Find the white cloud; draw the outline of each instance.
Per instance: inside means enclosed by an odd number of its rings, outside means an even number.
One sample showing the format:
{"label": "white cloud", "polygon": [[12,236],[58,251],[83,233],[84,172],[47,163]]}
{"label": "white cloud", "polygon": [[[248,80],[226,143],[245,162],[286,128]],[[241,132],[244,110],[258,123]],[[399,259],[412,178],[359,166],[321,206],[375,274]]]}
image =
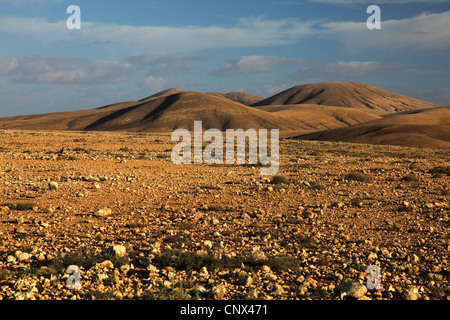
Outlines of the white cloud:
{"label": "white cloud", "polygon": [[18,68],[18,62],[17,58],[13,57],[10,61],[0,60],[0,75],[7,75],[11,74],[14,70]]}
{"label": "white cloud", "polygon": [[166,88],[167,80],[160,77],[154,77],[150,76],[146,78],[141,85],[141,87],[145,89],[150,91],[157,92],[161,91]]}
{"label": "white cloud", "polygon": [[[7,17],[0,17],[0,23],[1,27],[0,32],[5,33],[24,36],[37,37],[43,40],[61,40],[64,34],[69,35],[67,27],[65,21],[53,22],[49,22],[44,19],[38,18]],[[64,39],[68,39],[67,37]]]}
{"label": "white cloud", "polygon": [[269,72],[271,68],[277,65],[297,63],[303,62],[304,60],[299,58],[297,59],[289,59],[284,57],[270,56],[258,56],[255,55],[251,56],[244,56],[237,59],[233,59],[229,60],[227,65],[214,69],[211,73],[218,76],[226,76],[231,75],[248,73],[252,74],[257,73]]}
{"label": "white cloud", "polygon": [[92,61],[84,59],[69,57],[51,57],[29,56],[23,57],[13,57],[8,61],[4,60],[0,60],[0,75],[9,77],[12,82],[34,83],[77,84],[114,82],[119,81],[124,74],[131,72],[135,70],[131,64],[118,61],[110,61],[102,60]]}
{"label": "white cloud", "polygon": [[332,22],[321,25],[323,29],[316,32],[318,36],[325,38],[343,42],[349,49],[355,51],[371,49],[390,50],[406,49],[419,50],[428,50],[446,48],[450,47],[450,11],[439,13],[430,13],[426,12],[414,17],[400,20],[382,20],[380,30],[369,30],[364,22]]}
{"label": "white cloud", "polygon": [[365,21],[355,22],[347,21],[341,22],[305,21],[294,19],[267,20],[253,17],[241,19],[232,27],[212,26],[138,26],[111,24],[83,21],[81,30],[72,31],[67,29],[65,21],[50,22],[44,19],[36,18],[0,17],[0,33],[24,36],[39,40],[52,42],[67,41],[84,45],[98,46],[107,50],[115,57],[138,56],[151,53],[155,71],[176,73],[183,71],[182,62],[170,69],[168,65],[158,64],[157,57],[161,55],[187,54],[210,49],[277,46],[295,43],[305,37],[318,37],[341,42],[354,51],[372,49],[401,49],[430,50],[450,47],[450,11],[439,13],[426,12],[412,18],[384,20],[382,15],[381,30],[368,30]]}
{"label": "white cloud", "polygon": [[151,67],[150,73],[153,74],[171,75],[185,73],[190,71],[192,69],[186,64],[194,61],[203,61],[206,57],[202,55],[164,55],[152,55],[148,54],[146,55],[133,56],[126,58],[126,61],[136,65],[147,66]]}
{"label": "white cloud", "polygon": [[403,64],[371,61],[340,61],[338,62],[315,67],[310,67],[300,70],[299,75],[306,77],[324,76],[338,78],[360,78],[371,74],[403,70],[409,67]]}
{"label": "white cloud", "polygon": [[67,29],[66,21],[50,22],[44,19],[36,18],[2,17],[0,21],[1,28],[0,32],[31,37],[46,41],[76,41],[104,46],[108,50],[135,55],[140,55],[144,53],[161,54],[168,54],[192,52],[209,49],[224,48],[262,47],[295,43],[299,39],[310,34],[312,23],[300,21],[296,19],[265,20],[257,17],[239,19],[236,25],[231,27],[211,26],[184,26],[180,27],[162,26],[137,26],[101,23],[82,21],[81,30],[72,31]]}

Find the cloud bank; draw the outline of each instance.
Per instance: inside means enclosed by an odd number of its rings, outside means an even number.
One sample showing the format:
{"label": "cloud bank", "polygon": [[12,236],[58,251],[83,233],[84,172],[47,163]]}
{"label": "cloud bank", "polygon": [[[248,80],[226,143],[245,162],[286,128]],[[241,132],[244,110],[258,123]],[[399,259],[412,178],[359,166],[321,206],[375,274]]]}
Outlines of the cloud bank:
{"label": "cloud bank", "polygon": [[56,57],[25,56],[23,57],[14,57],[9,60],[0,60],[0,75],[9,77],[12,82],[27,83],[77,84],[107,83],[120,81],[123,76],[134,71],[135,67],[131,64],[126,62],[102,60],[92,61],[85,59],[64,56]]}
{"label": "cloud bank", "polygon": [[225,76],[248,73],[253,74],[267,72],[271,71],[272,67],[282,65],[301,63],[305,60],[300,58],[293,59],[289,59],[284,57],[270,56],[260,56],[254,55],[252,56],[243,56],[237,59],[233,59],[229,60],[227,65],[218,68],[213,70],[211,74],[218,76]]}

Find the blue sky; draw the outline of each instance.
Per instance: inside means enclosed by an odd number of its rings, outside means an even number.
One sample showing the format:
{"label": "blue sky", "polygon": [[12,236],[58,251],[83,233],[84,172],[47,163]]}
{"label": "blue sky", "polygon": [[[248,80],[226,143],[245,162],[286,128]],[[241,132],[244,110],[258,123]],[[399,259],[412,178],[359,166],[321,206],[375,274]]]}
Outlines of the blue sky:
{"label": "blue sky", "polygon": [[[0,0],[0,116],[41,113],[93,108],[121,101],[137,100],[168,88],[176,88],[204,92],[246,91],[264,98],[295,85],[313,82],[338,80],[361,82],[428,101],[450,105],[450,0],[384,0],[380,1],[356,0],[162,0],[158,1],[50,0]],[[370,4],[377,4],[381,10],[381,30],[369,30],[365,24],[370,15],[366,11]],[[65,24],[70,15],[66,12],[69,5],[78,5],[81,10],[81,30],[69,30]]]}

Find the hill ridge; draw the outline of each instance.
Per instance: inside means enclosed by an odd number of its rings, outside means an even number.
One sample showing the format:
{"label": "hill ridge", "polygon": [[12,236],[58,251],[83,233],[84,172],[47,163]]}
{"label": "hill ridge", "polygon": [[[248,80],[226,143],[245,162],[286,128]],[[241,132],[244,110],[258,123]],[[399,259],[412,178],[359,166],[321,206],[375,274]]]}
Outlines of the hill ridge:
{"label": "hill ridge", "polygon": [[[285,90],[266,99],[242,92],[220,93],[204,93],[173,88],[167,89],[137,101],[128,101],[116,103],[94,109],[8,117],[0,118],[0,129],[33,130],[43,130],[161,132],[170,132],[179,128],[193,130],[193,121],[202,120],[205,129],[213,128],[221,130],[232,129],[280,129],[280,137],[313,140],[345,141],[378,144],[429,146],[450,148],[450,108],[419,100],[360,83],[336,81],[300,85]],[[254,104],[249,104],[249,99],[262,99]]]}
{"label": "hill ridge", "polygon": [[304,84],[292,87],[263,100],[251,105],[254,107],[266,105],[303,104],[316,104],[352,108],[380,115],[417,109],[431,108],[440,106],[440,105],[420,100],[365,84],[356,82],[333,81]]}

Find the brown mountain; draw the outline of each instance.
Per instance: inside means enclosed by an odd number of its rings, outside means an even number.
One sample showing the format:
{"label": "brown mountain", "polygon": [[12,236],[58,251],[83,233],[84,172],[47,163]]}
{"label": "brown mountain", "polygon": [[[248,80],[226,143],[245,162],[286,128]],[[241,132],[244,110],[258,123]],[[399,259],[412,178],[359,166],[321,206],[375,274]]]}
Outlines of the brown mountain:
{"label": "brown mountain", "polygon": [[141,102],[146,102],[160,98],[161,98],[175,94],[181,93],[186,91],[176,88],[170,88],[157,93],[142,99],[138,101]]}
{"label": "brown mountain", "polygon": [[299,129],[311,131],[330,129],[349,126],[374,120],[379,119],[379,116],[366,112],[348,108],[310,104],[302,104],[300,105],[272,105],[256,107],[255,109],[272,113],[282,116],[289,119],[295,119],[298,123]]}
{"label": "brown mountain", "polygon": [[296,137],[297,139],[308,140],[335,141],[339,141],[370,144],[393,145],[413,147],[440,148],[450,149],[450,107],[437,107],[433,108],[402,112],[386,116],[382,118],[364,123],[348,127],[321,131],[302,135]]}
{"label": "brown mountain", "polygon": [[95,121],[119,110],[140,104],[139,102],[133,101],[125,102],[113,104],[95,109],[50,113],[45,114],[23,115],[0,118],[0,128],[3,129],[28,130],[82,130],[87,126]]}
{"label": "brown mountain", "polygon": [[260,97],[249,93],[243,92],[231,92],[226,94],[218,92],[212,92],[208,93],[210,94],[221,97],[227,98],[233,101],[249,106],[263,100],[264,99]]}
{"label": "brown mountain", "polygon": [[351,108],[367,112],[378,115],[382,115],[391,113],[428,108],[438,107],[438,105],[384,90],[366,84],[351,82],[332,81],[307,84],[293,87],[252,105],[252,106],[275,105],[308,104],[314,104],[334,106]]}
{"label": "brown mountain", "polygon": [[170,89],[138,101],[123,102],[94,109],[54,113],[18,116],[0,118],[0,129],[56,130],[90,130],[113,131],[159,131],[169,132],[179,128],[192,129],[195,120],[203,121],[204,128],[215,128],[223,130],[230,128],[236,129],[241,128],[245,130],[251,128],[258,129],[262,128],[273,129],[277,128],[283,131],[299,129],[297,121],[272,113],[255,109],[233,101],[227,98],[223,98],[204,93],[184,91],[177,89]]}
{"label": "brown mountain", "polygon": [[129,131],[170,132],[178,128],[193,129],[194,120],[202,120],[204,129],[213,128],[221,129],[280,129],[280,137],[295,137],[299,139],[341,141],[377,144],[385,144],[426,147],[450,148],[450,107],[444,107],[393,93],[363,84],[339,82],[327,82],[299,86],[291,88],[263,101],[248,106],[232,99],[248,102],[259,97],[243,93],[202,93],[172,88],[155,94],[140,100],[117,103],[94,109],[44,114],[28,115],[0,118],[0,129]]}
{"label": "brown mountain", "polygon": [[277,129],[284,132],[281,136],[289,136],[321,130],[341,127],[369,121],[380,118],[378,116],[354,109],[315,105],[267,106],[253,108],[233,101],[227,98],[203,93],[170,89],[138,101],[123,102],[89,110],[76,111],[0,118],[0,128],[4,129],[57,130],[90,130],[113,131],[150,131],[169,132],[179,128],[193,129],[194,120],[202,120],[205,129],[214,128],[223,130],[231,128],[236,129],[241,128],[245,130],[251,128],[258,129],[262,128]]}
{"label": "brown mountain", "polygon": [[178,128],[193,129],[194,120],[202,120],[204,129],[213,128],[223,130],[231,128],[241,128],[245,130],[251,128],[257,129],[264,128],[277,128],[281,130],[289,130],[296,129],[296,122],[268,112],[260,111],[228,99],[203,93],[186,91],[179,93],[165,96],[115,111],[85,127],[84,130],[91,130],[114,131],[118,130],[137,131],[161,131],[168,132]]}

